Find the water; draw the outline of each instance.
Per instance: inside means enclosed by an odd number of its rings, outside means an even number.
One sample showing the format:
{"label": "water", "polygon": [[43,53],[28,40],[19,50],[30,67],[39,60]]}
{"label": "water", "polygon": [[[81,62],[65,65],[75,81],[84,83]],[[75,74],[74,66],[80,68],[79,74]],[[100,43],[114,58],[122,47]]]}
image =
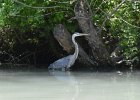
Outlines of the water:
{"label": "water", "polygon": [[0,71],[0,100],[139,100],[140,96],[140,72],[129,73],[129,72],[124,73],[121,75],[119,75],[115,72],[110,73],[80,72],[46,72],[48,71],[40,72],[42,71],[37,72],[17,71]]}

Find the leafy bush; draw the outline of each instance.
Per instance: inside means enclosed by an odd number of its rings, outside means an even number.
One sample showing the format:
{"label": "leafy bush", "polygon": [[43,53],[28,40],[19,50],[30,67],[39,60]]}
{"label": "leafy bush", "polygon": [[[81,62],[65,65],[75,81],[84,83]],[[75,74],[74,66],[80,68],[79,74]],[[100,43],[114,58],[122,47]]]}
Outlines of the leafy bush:
{"label": "leafy bush", "polygon": [[[0,28],[1,36],[0,36],[4,41],[4,45],[2,50],[6,50],[8,52],[12,52],[16,48],[18,43],[23,44],[40,45],[42,39],[49,39],[55,25],[59,23],[63,24],[67,27],[70,32],[73,32],[78,29],[77,24],[75,20],[70,20],[74,15],[73,8],[74,10],[74,4],[77,0],[1,0],[0,3]],[[87,6],[91,7],[91,11],[93,12],[93,16],[92,16],[94,24],[99,27],[103,30],[102,32],[99,29],[99,33],[101,32],[102,36],[105,33],[107,33],[107,37],[109,36],[110,38],[119,40],[117,41],[115,45],[117,46],[121,46],[123,50],[123,55],[124,53],[126,60],[132,59],[137,57],[139,52],[138,45],[139,40],[140,22],[140,2],[136,0],[87,0],[89,5]]]}
{"label": "leafy bush", "polygon": [[[5,52],[9,54],[19,55],[26,51],[23,51],[23,47],[19,48],[19,45],[30,45],[37,46],[42,45],[41,42],[43,39],[45,43],[45,41],[50,38],[50,34],[52,33],[53,29],[56,24],[61,23],[65,24],[69,29],[69,30],[73,30],[71,32],[75,30],[75,23],[74,25],[72,21],[66,21],[71,18],[73,14],[73,9],[72,11],[71,6],[73,6],[70,1],[66,0],[56,0],[58,1],[50,0],[1,0],[0,3],[0,28],[1,35],[0,37],[3,38],[4,45],[1,48],[1,52]],[[27,51],[32,51],[29,48],[31,47],[25,49],[27,49]],[[17,51],[16,49],[21,49]]]}
{"label": "leafy bush", "polygon": [[[92,13],[96,14],[93,16],[93,22],[94,20],[95,24],[102,28],[102,30],[106,31],[111,38],[119,39],[118,40],[118,42],[114,45],[118,46],[122,46],[121,47],[123,50],[123,54],[127,60],[132,60],[132,61],[131,65],[133,63],[133,59],[137,58],[138,58],[139,49],[138,48],[139,37],[140,27],[140,3],[139,1],[123,0],[109,0],[105,1],[103,0],[99,0],[95,2],[96,1],[92,0],[90,2],[92,10],[95,11]],[[137,60],[139,59],[135,59]],[[93,5],[95,6],[92,6]]]}

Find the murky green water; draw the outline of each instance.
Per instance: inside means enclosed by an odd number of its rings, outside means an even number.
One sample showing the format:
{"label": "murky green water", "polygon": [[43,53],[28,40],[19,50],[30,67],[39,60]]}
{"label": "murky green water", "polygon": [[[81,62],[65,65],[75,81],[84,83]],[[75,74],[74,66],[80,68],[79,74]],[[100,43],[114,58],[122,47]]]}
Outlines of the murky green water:
{"label": "murky green water", "polygon": [[11,72],[4,71],[0,71],[0,100],[140,100],[140,72],[128,73],[127,72],[120,75],[114,72],[110,73],[106,73],[78,72],[26,72],[22,72],[16,71],[18,72],[10,71]]}

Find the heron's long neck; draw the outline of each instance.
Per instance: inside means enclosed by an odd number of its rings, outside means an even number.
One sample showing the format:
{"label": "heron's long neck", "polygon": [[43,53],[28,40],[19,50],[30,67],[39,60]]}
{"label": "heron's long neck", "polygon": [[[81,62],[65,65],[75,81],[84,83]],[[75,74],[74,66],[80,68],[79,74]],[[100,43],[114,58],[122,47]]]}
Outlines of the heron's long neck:
{"label": "heron's long neck", "polygon": [[75,50],[74,55],[76,59],[78,56],[78,54],[79,50],[78,45],[75,40],[75,36],[72,36],[72,40],[74,44],[75,48]]}

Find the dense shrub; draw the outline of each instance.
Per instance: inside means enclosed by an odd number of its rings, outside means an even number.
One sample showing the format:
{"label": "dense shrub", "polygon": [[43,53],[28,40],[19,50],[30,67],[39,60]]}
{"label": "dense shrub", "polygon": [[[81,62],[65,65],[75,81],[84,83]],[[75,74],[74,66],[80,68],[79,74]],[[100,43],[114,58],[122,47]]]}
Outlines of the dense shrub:
{"label": "dense shrub", "polygon": [[[24,51],[20,50],[19,51],[21,52],[17,52],[18,45],[29,44],[27,45],[37,46],[41,45],[45,40],[49,40],[53,30],[54,26],[59,23],[66,25],[66,26],[70,32],[75,32],[73,31],[78,30],[78,26],[76,20],[73,20],[74,15],[74,11],[73,11],[76,0],[1,0],[0,3],[0,30],[1,36],[0,34],[1,39],[0,42],[2,42],[1,49],[1,53],[4,52],[8,53],[10,56],[13,52],[16,56],[21,54],[25,51],[33,51],[28,48]],[[109,44],[110,40],[117,40],[114,45],[116,46],[120,46],[123,50],[123,54],[127,60],[137,59],[138,61],[138,55],[139,51],[138,46],[139,39],[140,25],[140,2],[136,0],[87,0],[88,5],[91,9],[93,15],[92,16],[93,23],[99,28],[99,33],[103,37],[109,37],[109,40],[105,41],[107,45],[111,45],[111,43]],[[104,35],[105,32],[108,35]]]}

